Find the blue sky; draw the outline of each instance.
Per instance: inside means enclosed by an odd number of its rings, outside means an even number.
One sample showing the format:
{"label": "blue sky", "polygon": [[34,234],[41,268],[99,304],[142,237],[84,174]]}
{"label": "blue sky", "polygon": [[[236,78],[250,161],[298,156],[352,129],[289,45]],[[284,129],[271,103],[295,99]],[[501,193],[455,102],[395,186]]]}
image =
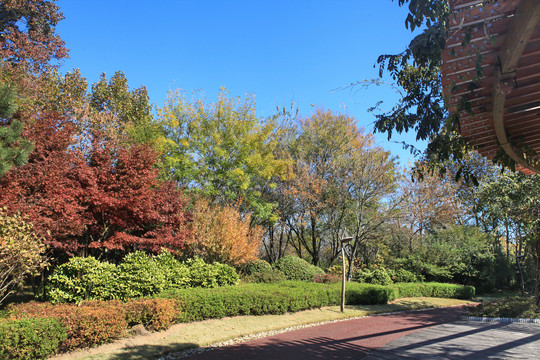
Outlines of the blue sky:
{"label": "blue sky", "polygon": [[[258,115],[271,115],[277,106],[287,106],[293,101],[303,116],[309,116],[315,106],[348,113],[356,118],[360,126],[370,131],[375,117],[366,110],[380,100],[384,100],[383,108],[389,108],[397,98],[390,87],[373,87],[367,90],[354,90],[331,91],[359,80],[377,78],[378,70],[375,66],[378,55],[385,53],[395,53],[404,49],[413,36],[403,27],[407,11],[390,0],[291,0],[287,1],[227,0],[203,1],[165,0],[141,1],[137,0],[81,1],[59,0],[58,4],[66,17],[56,28],[70,50],[70,58],[63,63],[62,72],[78,67],[90,83],[95,82],[103,71],[109,76],[119,69],[125,73],[131,87],[147,86],[152,103],[162,107],[168,91],[179,88],[188,93],[197,90],[202,90],[209,100],[214,100],[220,87],[226,87],[232,96],[256,95]],[[377,134],[378,144],[390,150],[406,163],[411,155],[398,144],[389,143],[384,134]],[[394,136],[392,140],[414,142],[414,134],[406,136]],[[425,144],[415,144],[423,149]]]}

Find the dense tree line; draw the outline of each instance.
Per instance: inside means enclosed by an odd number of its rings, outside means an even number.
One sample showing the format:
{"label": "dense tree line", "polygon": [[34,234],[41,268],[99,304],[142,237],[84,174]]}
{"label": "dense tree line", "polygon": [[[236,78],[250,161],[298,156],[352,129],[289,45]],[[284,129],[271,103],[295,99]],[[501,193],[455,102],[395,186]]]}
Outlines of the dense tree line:
{"label": "dense tree line", "polygon": [[[532,259],[539,254],[538,243],[539,176],[528,177],[500,171],[468,151],[443,159],[447,173],[442,177],[429,172],[430,154],[410,168],[401,168],[394,156],[375,143],[373,135],[358,127],[356,119],[320,108],[305,116],[283,110],[265,119],[258,116],[253,98],[234,98],[224,88],[214,103],[197,94],[190,99],[180,91],[171,93],[163,107],[153,109],[144,85],[131,90],[122,71],[108,77],[104,74],[92,85],[76,70],[60,75],[56,65],[68,52],[53,29],[63,16],[54,1],[32,0],[0,4],[0,121],[0,222],[20,221],[17,234],[9,233],[9,239],[30,238],[45,245],[51,265],[65,263],[70,257],[91,255],[117,263],[126,253],[142,250],[153,253],[168,251],[181,258],[201,257],[206,260],[226,262],[238,268],[259,256],[273,263],[291,253],[323,268],[331,268],[339,260],[342,237],[352,236],[346,252],[349,276],[359,268],[403,268],[429,279],[494,287],[521,286],[516,259],[520,259],[525,280],[535,276]],[[427,81],[435,87],[437,64],[423,63],[429,74],[403,64],[415,53],[405,53],[402,58],[386,58],[395,77],[413,76],[415,81]],[[420,120],[422,128],[431,114],[398,116],[388,114],[378,117],[377,130],[406,130]],[[455,180],[464,164],[480,185]],[[411,109],[423,110],[412,103],[395,111],[404,114]],[[9,248],[12,254],[24,255],[23,249]],[[407,101],[419,98],[414,88]],[[411,25],[426,17],[407,19]],[[31,268],[43,263],[32,258]],[[7,234],[0,244],[7,249]],[[20,277],[33,272],[22,269]],[[23,21],[27,28],[17,27]],[[398,70],[398,59],[404,67]]]}

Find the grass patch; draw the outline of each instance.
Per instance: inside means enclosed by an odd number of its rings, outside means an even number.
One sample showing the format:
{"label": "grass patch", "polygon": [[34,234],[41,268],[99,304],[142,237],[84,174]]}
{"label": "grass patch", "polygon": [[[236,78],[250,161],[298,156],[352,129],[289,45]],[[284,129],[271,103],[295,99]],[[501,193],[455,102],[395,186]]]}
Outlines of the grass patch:
{"label": "grass patch", "polygon": [[71,360],[75,359],[94,360],[133,360],[153,358],[169,353],[195,347],[203,347],[213,344],[252,334],[281,329],[307,324],[358,317],[382,313],[436,307],[441,307],[470,304],[471,302],[462,300],[420,297],[400,299],[384,305],[347,305],[345,313],[341,313],[338,306],[333,306],[279,315],[245,316],[229,317],[175,325],[165,332],[153,334],[146,337],[122,340],[96,348],[76,352],[55,357],[54,360]]}
{"label": "grass patch", "polygon": [[530,297],[518,297],[502,298],[483,302],[475,306],[471,306],[469,316],[488,317],[520,318],[525,318],[540,319],[540,308],[534,303],[534,299],[531,295]]}

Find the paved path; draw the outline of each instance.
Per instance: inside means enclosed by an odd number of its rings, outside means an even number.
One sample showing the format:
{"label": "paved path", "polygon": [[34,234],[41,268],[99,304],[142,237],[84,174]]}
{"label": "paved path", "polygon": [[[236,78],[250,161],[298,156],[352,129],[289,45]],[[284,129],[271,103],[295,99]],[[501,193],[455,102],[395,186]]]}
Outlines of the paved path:
{"label": "paved path", "polygon": [[362,359],[367,360],[387,360],[420,359],[424,360],[437,359],[465,359],[469,360],[486,359],[540,359],[540,324],[461,322],[430,327],[400,338],[373,352]]}
{"label": "paved path", "polygon": [[332,323],[314,327],[306,328],[259,339],[198,354],[188,358],[192,360],[229,360],[250,359],[265,360],[269,359],[290,360],[337,359],[343,360],[360,358],[392,341],[421,329],[459,320],[463,310],[458,307],[423,311],[409,312],[390,315],[376,316]]}

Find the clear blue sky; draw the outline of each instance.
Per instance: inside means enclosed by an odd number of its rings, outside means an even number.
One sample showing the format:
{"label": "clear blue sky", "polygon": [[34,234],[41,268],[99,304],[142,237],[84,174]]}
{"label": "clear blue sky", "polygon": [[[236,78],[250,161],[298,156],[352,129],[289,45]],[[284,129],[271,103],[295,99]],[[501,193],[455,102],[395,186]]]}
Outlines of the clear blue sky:
{"label": "clear blue sky", "polygon": [[[359,126],[371,131],[374,118],[366,109],[383,99],[385,108],[389,108],[396,99],[393,89],[384,87],[353,91],[331,91],[359,80],[377,78],[379,69],[374,67],[378,56],[383,53],[395,53],[404,49],[413,36],[403,27],[407,11],[390,0],[276,0],[272,1],[216,0],[212,1],[158,0],[149,1],[131,0],[86,1],[61,0],[57,2],[66,17],[56,28],[70,50],[70,58],[63,63],[62,72],[78,67],[90,83],[95,82],[103,71],[109,76],[118,70],[124,71],[131,87],[147,86],[152,103],[161,107],[169,90],[181,88],[188,93],[201,89],[209,100],[214,100],[219,87],[227,87],[233,96],[243,96],[247,93],[256,95],[258,115],[265,116],[272,114],[277,106],[288,106],[293,100],[303,116],[310,116],[312,105],[350,114],[358,120]],[[376,141],[406,162],[411,156],[398,145],[386,142],[386,135],[378,134]],[[414,142],[414,135],[396,136],[392,140]],[[423,149],[424,144],[415,144]]]}

